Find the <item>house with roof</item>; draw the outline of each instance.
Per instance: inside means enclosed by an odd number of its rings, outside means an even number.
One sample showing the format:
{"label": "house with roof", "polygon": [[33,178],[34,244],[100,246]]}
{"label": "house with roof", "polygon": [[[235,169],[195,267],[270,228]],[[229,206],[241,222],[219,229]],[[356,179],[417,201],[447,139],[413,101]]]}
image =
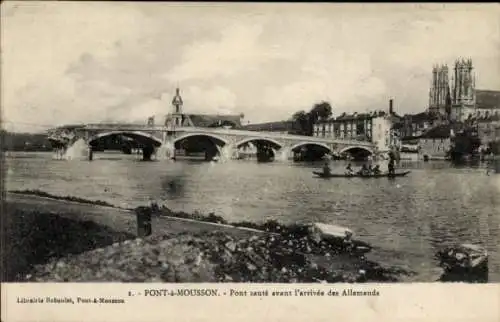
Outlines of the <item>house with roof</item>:
{"label": "house with roof", "polygon": [[469,120],[469,121],[476,130],[477,134],[481,141],[482,145],[487,145],[491,143],[500,141],[500,115],[496,114],[486,116],[484,113],[482,117],[473,118]]}
{"label": "house with roof", "polygon": [[[208,114],[182,114],[181,119],[180,126],[187,127],[198,127],[211,128],[215,127],[234,128],[241,128],[242,126],[241,122],[242,116],[238,115],[230,115]],[[174,117],[166,119],[166,123],[167,127],[169,122],[175,121]]]}
{"label": "house with roof", "polygon": [[476,90],[475,93],[476,98],[474,115],[470,115],[470,117],[483,118],[487,119],[491,117],[498,118],[500,113],[500,91],[490,90]]}
{"label": "house with roof", "polygon": [[427,111],[422,112],[414,114],[406,114],[401,118],[401,122],[395,124],[394,129],[398,131],[400,135],[403,140],[420,136],[433,127],[445,122],[444,118],[439,114]]}
{"label": "house with roof", "polygon": [[451,148],[452,144],[452,135],[454,131],[452,124],[441,124],[430,129],[416,138],[419,154],[425,159],[445,159]]}

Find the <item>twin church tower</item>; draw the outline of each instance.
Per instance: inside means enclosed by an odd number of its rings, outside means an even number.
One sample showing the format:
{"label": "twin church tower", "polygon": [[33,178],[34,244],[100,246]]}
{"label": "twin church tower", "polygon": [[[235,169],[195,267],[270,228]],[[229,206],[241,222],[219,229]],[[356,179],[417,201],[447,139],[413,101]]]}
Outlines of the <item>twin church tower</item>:
{"label": "twin church tower", "polygon": [[472,59],[460,59],[455,61],[455,65],[451,77],[451,83],[449,76],[449,70],[447,65],[434,66],[432,72],[432,81],[429,96],[429,112],[443,115],[449,117],[453,120],[463,120],[475,107],[475,76],[473,73]]}

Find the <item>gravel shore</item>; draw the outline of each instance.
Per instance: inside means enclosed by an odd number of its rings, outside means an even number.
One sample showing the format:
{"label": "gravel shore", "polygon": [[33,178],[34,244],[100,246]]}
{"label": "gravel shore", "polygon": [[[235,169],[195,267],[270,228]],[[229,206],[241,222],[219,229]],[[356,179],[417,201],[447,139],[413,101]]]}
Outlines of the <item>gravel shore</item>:
{"label": "gravel shore", "polygon": [[130,240],[78,254],[54,259],[46,264],[38,265],[25,277],[25,281],[48,282],[97,282],[101,281],[114,282],[267,282],[279,283],[338,282],[379,282],[398,281],[398,276],[405,273],[395,269],[387,269],[361,258],[339,253],[324,244],[319,244],[307,239],[293,240],[277,236],[254,236],[244,239],[236,238],[226,233],[215,232],[201,235],[185,234],[159,236]]}

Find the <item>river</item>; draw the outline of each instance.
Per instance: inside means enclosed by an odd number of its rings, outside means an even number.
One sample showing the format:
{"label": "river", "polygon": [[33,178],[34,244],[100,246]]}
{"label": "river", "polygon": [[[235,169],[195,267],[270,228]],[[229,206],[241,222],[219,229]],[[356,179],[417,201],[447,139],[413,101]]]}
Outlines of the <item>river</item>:
{"label": "river", "polygon": [[[7,167],[6,186],[7,190],[36,189],[59,195],[69,195],[89,199],[106,201],[116,205],[130,207],[147,204],[152,198],[174,210],[212,212],[230,221],[263,221],[273,218],[285,223],[317,221],[342,225],[352,228],[359,237],[373,244],[389,262],[409,267],[418,271],[418,280],[428,281],[437,268],[432,255],[442,246],[458,242],[479,243],[487,247],[490,254],[490,282],[500,282],[500,175],[486,175],[485,168],[453,167],[445,162],[407,163],[402,166],[412,171],[408,176],[394,180],[382,179],[347,179],[343,178],[326,180],[314,178],[310,172],[322,164],[295,164],[291,162],[258,163],[251,161],[231,161],[219,163],[176,161],[141,162],[136,156],[108,153],[96,154],[93,162],[53,160],[52,153],[33,153],[9,152],[5,158]],[[332,172],[343,172],[345,162],[332,162]]]}

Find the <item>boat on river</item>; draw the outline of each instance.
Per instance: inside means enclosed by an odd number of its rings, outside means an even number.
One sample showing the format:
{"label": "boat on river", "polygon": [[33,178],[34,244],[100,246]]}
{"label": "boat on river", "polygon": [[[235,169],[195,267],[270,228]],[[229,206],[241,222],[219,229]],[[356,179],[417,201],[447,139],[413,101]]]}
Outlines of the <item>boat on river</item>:
{"label": "boat on river", "polygon": [[363,178],[386,178],[403,177],[409,174],[411,171],[398,172],[393,174],[385,173],[367,175],[357,174],[356,173],[352,174],[342,174],[326,173],[319,171],[313,171],[313,174],[321,178],[358,178],[356,177]]}

